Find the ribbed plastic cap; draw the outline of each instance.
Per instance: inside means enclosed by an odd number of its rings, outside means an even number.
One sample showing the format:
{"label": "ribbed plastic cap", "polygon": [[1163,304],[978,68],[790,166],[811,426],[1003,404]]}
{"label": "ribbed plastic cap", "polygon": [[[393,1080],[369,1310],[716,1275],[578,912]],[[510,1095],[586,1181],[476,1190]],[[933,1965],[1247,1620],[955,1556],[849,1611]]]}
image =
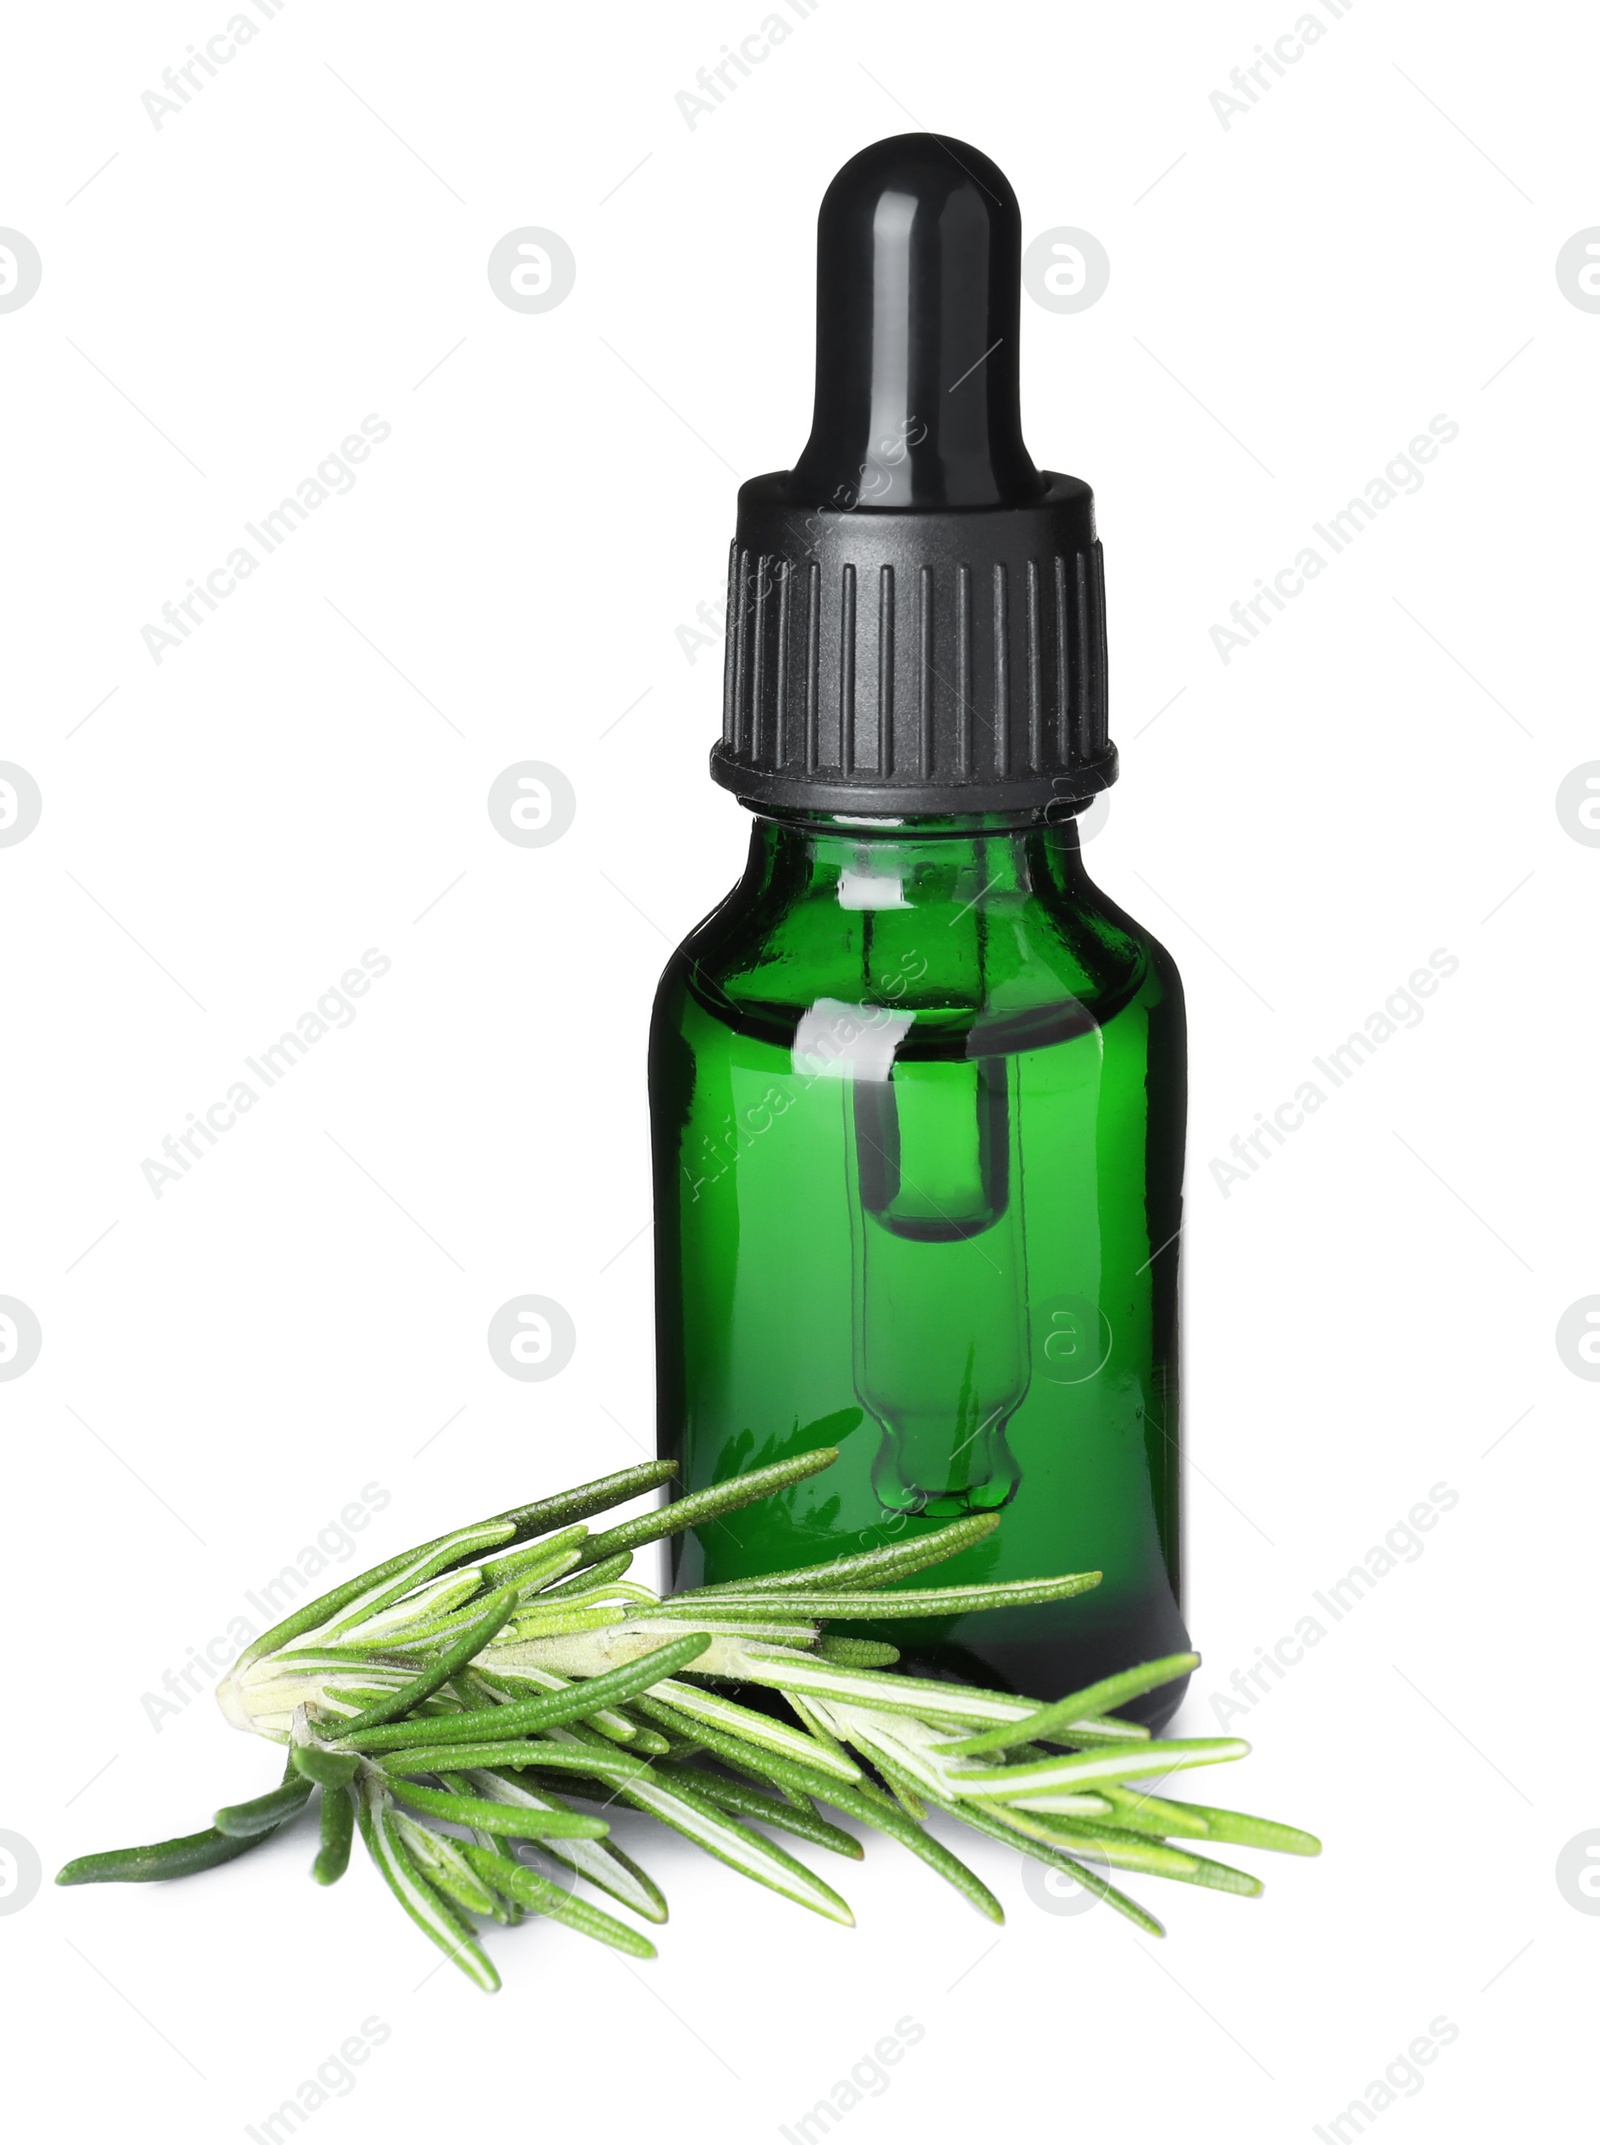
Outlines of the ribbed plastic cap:
{"label": "ribbed plastic cap", "polygon": [[742,485],[730,562],[723,736],[710,757],[714,778],[749,801],[864,814],[979,812],[1082,803],[1116,779],[1116,753],[1107,736],[1103,581],[1090,489],[1076,479],[1036,469],[1022,440],[1019,410],[1020,215],[1009,182],[982,153],[949,138],[910,133],[875,144],[850,161],[830,184],[819,213],[816,390],[812,434],[795,468]]}

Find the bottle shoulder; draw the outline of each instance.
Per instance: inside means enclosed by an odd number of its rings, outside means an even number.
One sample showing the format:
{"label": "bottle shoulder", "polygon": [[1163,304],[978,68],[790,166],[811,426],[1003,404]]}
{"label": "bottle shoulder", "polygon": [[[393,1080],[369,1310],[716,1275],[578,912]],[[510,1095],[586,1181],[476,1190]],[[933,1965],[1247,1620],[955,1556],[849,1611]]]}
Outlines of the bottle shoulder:
{"label": "bottle shoulder", "polygon": [[809,891],[798,899],[774,899],[772,889],[742,884],[688,936],[665,969],[657,999],[657,1020],[679,1025],[696,1004],[721,1022],[784,1041],[819,1003],[886,1008],[911,1017],[910,1045],[937,1048],[941,1037],[967,1055],[980,1031],[984,1047],[1003,1048],[1041,1034],[1064,1035],[1102,1025],[1135,1001],[1183,1018],[1177,965],[1152,934],[1080,874],[1075,883],[952,886],[929,899],[903,887],[892,901],[864,899],[862,889]]}

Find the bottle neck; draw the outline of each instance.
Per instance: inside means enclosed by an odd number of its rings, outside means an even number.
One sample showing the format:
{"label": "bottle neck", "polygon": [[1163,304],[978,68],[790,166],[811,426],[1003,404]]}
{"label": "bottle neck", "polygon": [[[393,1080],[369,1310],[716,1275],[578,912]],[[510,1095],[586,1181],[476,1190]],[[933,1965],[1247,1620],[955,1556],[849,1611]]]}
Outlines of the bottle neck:
{"label": "bottle neck", "polygon": [[997,894],[1078,893],[1089,889],[1075,816],[1051,817],[1043,812],[888,819],[852,819],[827,813],[795,813],[755,817],[744,884],[798,899],[825,897],[846,909],[896,909],[953,902],[978,904]]}

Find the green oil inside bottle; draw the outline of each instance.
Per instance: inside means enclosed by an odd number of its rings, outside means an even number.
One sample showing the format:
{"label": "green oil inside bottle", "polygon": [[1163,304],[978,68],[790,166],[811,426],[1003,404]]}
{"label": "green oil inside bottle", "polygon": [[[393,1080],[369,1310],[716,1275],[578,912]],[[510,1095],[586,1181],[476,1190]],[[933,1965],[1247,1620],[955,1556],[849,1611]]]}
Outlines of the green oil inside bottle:
{"label": "green oil inside bottle", "polygon": [[686,1489],[831,1441],[842,1457],[824,1474],[682,1540],[677,1583],[717,1582],[905,1540],[969,1512],[1002,1511],[1000,1531],[940,1571],[953,1582],[1101,1570],[1095,1593],[1052,1607],[876,1627],[926,1669],[1018,1689],[1053,1690],[1186,1645],[1177,1605],[1177,1245],[1183,1104],[1182,998],[1167,955],[1087,881],[1074,824],[863,830],[802,815],[756,821],[746,878],[668,966],[654,1024],[662,1450],[681,1462]]}

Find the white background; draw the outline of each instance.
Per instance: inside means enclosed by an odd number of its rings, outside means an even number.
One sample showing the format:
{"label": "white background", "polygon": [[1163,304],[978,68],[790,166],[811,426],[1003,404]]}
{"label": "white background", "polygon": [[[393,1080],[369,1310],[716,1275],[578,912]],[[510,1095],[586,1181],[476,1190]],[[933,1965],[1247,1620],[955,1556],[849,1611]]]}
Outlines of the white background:
{"label": "white background", "polygon": [[[721,594],[737,479],[791,462],[809,423],[814,209],[828,178],[860,146],[920,123],[980,145],[1013,179],[1028,236],[1074,225],[1107,247],[1110,290],[1078,315],[1023,302],[1024,412],[1035,458],[1094,484],[1105,538],[1121,782],[1090,859],[1100,881],[1173,946],[1190,991],[1193,1067],[1187,1270],[1190,1623],[1206,1658],[1181,1725],[1213,1730],[1212,1700],[1438,1482],[1459,1504],[1250,1714],[1255,1755],[1216,1794],[1326,1835],[1321,1863],[1273,1863],[1259,1903],[1135,1881],[1171,1936],[1037,1907],[1001,1849],[970,1848],[1010,1915],[999,1935],[886,1841],[843,1875],[860,1926],[841,1932],[655,1836],[642,1851],[674,1903],[659,1962],[637,1968],[550,1926],[490,1938],[507,1987],[486,2000],[431,1955],[364,1865],[331,1894],[308,1884],[305,1830],[233,1868],[172,1888],[52,1890],[0,1922],[11,2096],[97,2096],[96,2133],[209,2142],[246,2135],[372,2015],[391,2037],[306,2127],[322,2145],[470,2121],[673,2140],[777,2138],[907,2015],[925,2036],[838,2127],[853,2145],[1023,2126],[1258,2142],[1314,2136],[1441,2016],[1458,2035],[1370,2127],[1418,2142],[1540,2131],[1577,2090],[1600,1924],[1557,1890],[1557,1853],[1600,1822],[1587,1649],[1596,1393],[1557,1357],[1557,1318],[1600,1285],[1592,1228],[1593,850],[1557,819],[1560,780],[1599,754],[1591,635],[1597,317],[1557,288],[1557,250],[1599,218],[1592,118],[1600,33],[1584,10],[1357,4],[1226,128],[1209,99],[1295,22],[1297,0],[1132,9],[828,0],[692,130],[674,97],[761,21],[766,0],[604,10],[289,4],[158,130],[139,101],[229,10],[187,3],[20,11],[6,31],[0,218],[40,249],[40,292],[1,320],[6,758],[41,786],[39,827],[0,855],[8,1026],[2,1292],[37,1314],[40,1358],[2,1387],[11,1709],[1,1818],[43,1861],[189,1829],[277,1776],[201,1695],[156,1730],[142,1701],[369,1482],[390,1492],[361,1557],[637,1458],[652,1439],[645,1029],[661,960],[739,871],[744,817],[706,777],[721,661],[686,661],[676,630]],[[1208,1166],[1441,946],[1460,970],[1328,1105],[1224,1199]],[[141,1168],[370,947],[393,965],[336,1031],[157,1200]],[[393,428],[357,474],[158,666],[140,635],[372,412]],[[1222,663],[1210,632],[1440,413],[1460,435],[1245,651]],[[484,1346],[495,1307],[526,1290],[561,1301],[579,1336],[571,1367],[547,1384],[513,1383]],[[572,832],[540,850],[502,840],[484,806],[492,778],[524,758],[559,766],[578,795]],[[499,303],[484,270],[493,243],[524,224],[561,233],[578,261],[572,296],[538,316]]]}

